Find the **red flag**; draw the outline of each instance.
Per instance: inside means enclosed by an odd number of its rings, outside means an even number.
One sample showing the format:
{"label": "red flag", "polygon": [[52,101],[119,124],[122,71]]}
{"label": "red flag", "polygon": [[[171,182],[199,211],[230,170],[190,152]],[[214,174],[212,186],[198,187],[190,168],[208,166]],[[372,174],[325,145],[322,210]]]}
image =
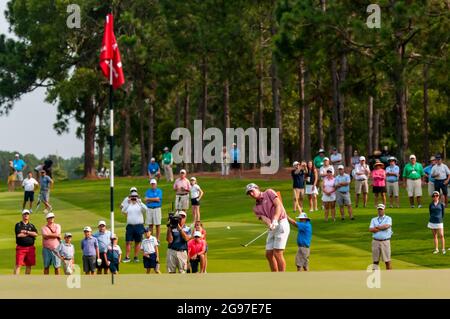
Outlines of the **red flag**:
{"label": "red flag", "polygon": [[104,76],[110,79],[110,64],[112,60],[112,84],[114,89],[121,87],[125,81],[122,66],[120,54],[116,39],[114,33],[114,23],[112,14],[108,14],[106,18],[104,29],[104,34],[102,42],[102,46],[100,56],[100,67]]}

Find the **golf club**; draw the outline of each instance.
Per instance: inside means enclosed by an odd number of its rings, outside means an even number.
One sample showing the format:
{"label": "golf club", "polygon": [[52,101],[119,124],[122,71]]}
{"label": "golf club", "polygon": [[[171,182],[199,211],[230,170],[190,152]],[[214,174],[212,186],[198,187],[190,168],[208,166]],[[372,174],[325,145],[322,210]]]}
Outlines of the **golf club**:
{"label": "golf club", "polygon": [[259,235],[255,238],[246,244],[244,245],[245,244],[241,244],[241,246],[246,247],[255,241],[259,238],[266,234],[269,230],[265,230],[262,234]]}

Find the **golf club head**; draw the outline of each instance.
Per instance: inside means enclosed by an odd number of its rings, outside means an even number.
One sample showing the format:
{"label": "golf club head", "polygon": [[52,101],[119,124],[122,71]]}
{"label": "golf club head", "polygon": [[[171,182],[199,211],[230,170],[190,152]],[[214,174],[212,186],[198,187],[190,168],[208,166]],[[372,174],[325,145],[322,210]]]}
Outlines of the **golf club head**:
{"label": "golf club head", "polygon": [[243,247],[247,247],[247,245],[241,244],[239,244]]}

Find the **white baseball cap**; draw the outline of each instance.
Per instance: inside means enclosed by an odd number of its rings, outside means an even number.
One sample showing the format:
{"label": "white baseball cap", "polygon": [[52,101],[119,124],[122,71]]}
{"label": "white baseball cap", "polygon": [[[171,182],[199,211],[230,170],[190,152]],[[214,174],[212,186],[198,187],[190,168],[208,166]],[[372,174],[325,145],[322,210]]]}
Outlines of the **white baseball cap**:
{"label": "white baseball cap", "polygon": [[338,169],[344,169],[344,166],[342,165],[338,165]]}
{"label": "white baseball cap", "polygon": [[366,158],[364,156],[360,156],[359,160],[361,161],[364,160],[365,162]]}
{"label": "white baseball cap", "polygon": [[45,219],[46,217],[46,219],[50,218],[54,218],[55,217],[54,213],[50,212],[47,214],[46,215]]}
{"label": "white baseball cap", "polygon": [[380,203],[380,204],[377,205],[377,211],[379,209],[383,209],[384,210],[385,209],[385,205]]}
{"label": "white baseball cap", "polygon": [[153,157],[152,156],[151,161],[155,161],[155,158]]}
{"label": "white baseball cap", "polygon": [[91,232],[92,230],[90,226],[85,226],[87,227],[84,227],[83,231],[86,232],[87,231]]}
{"label": "white baseball cap", "polygon": [[258,185],[254,184],[255,183],[251,183],[247,185],[246,188],[246,194],[252,190],[257,189],[259,189]]}
{"label": "white baseball cap", "polygon": [[301,164],[297,161],[294,161],[293,163],[293,167],[298,166],[296,165]]}
{"label": "white baseball cap", "polygon": [[24,209],[22,212],[22,215],[26,214],[30,214],[30,211],[28,209]]}
{"label": "white baseball cap", "polygon": [[413,154],[412,153],[409,157],[409,159],[416,159],[416,156]]}
{"label": "white baseball cap", "polygon": [[202,237],[202,233],[199,231],[195,231],[193,235],[195,237]]}
{"label": "white baseball cap", "polygon": [[137,188],[133,186],[133,187],[130,188],[130,192],[136,191],[137,193]]}
{"label": "white baseball cap", "polygon": [[106,225],[106,222],[102,220],[100,222],[99,220],[98,226],[103,225],[107,226]]}
{"label": "white baseball cap", "polygon": [[168,147],[163,147],[165,148],[162,150],[166,151],[170,149]]}
{"label": "white baseball cap", "polygon": [[66,232],[68,233],[65,233],[64,238],[71,237],[72,237],[72,234],[70,232]]}
{"label": "white baseball cap", "polygon": [[300,215],[295,218],[300,219],[305,219],[310,220],[310,219],[307,215],[306,213],[300,213]]}
{"label": "white baseball cap", "polygon": [[324,161],[328,160],[329,162],[329,158],[328,157],[324,157],[323,160]]}
{"label": "white baseball cap", "polygon": [[182,211],[180,211],[179,210],[178,215],[181,215],[186,216],[186,212]]}
{"label": "white baseball cap", "polygon": [[196,177],[191,177],[190,180],[196,181],[197,180]]}
{"label": "white baseball cap", "polygon": [[185,169],[181,169],[180,172],[180,174],[184,174],[182,173],[186,174],[187,173]]}
{"label": "white baseball cap", "polygon": [[151,179],[150,182],[150,184],[157,184],[157,183],[156,179]]}

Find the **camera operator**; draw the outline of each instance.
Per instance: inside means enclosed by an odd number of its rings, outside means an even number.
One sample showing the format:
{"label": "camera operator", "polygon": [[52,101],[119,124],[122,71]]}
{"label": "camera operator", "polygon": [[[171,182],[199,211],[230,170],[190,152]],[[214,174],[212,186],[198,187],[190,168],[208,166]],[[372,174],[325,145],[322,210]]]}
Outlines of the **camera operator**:
{"label": "camera operator", "polygon": [[166,239],[168,243],[167,258],[167,273],[176,273],[178,268],[178,273],[186,273],[187,269],[187,251],[188,247],[187,243],[191,238],[191,232],[190,228],[186,224],[186,213],[183,211],[179,211],[174,215],[169,217],[170,223],[166,226],[168,227],[167,232]]}

